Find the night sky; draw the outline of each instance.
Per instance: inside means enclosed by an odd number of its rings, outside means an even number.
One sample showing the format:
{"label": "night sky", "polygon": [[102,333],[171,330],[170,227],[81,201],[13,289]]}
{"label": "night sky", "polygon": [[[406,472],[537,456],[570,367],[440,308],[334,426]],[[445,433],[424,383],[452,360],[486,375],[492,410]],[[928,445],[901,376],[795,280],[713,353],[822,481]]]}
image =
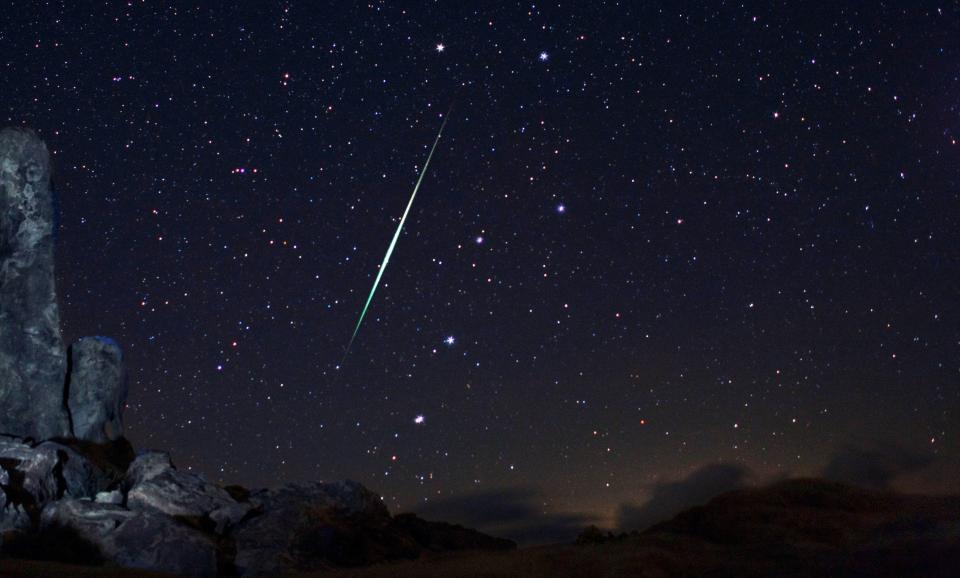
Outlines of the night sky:
{"label": "night sky", "polygon": [[[473,497],[532,511],[547,524],[596,520],[613,526],[624,510],[706,470],[754,481],[835,471],[852,455],[883,460],[885,479],[898,487],[937,491],[960,470],[960,11],[956,2],[757,2],[483,3],[371,3],[352,7],[289,2],[180,4],[137,2],[42,2],[5,9],[0,28],[0,114],[3,124],[33,126],[52,150],[59,207],[57,266],[64,338],[111,335],[125,347],[130,376],[127,434],[136,447],[168,449],[180,468],[253,487],[299,480],[355,479],[382,494],[393,511],[425,509],[438,518]],[[449,121],[360,332],[339,370],[347,343],[434,138],[452,105]]]}

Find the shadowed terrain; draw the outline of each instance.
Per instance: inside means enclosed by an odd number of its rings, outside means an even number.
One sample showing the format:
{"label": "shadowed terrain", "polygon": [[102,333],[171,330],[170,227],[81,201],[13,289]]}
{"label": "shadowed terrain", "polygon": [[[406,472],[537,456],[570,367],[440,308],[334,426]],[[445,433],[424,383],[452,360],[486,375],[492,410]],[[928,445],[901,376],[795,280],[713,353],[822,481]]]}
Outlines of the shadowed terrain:
{"label": "shadowed terrain", "polygon": [[[576,544],[541,546],[501,552],[467,552],[423,556],[419,560],[351,569],[327,569],[296,576],[332,576],[356,578],[391,577],[518,577],[522,576],[559,577],[592,576],[598,577],[703,575],[720,576],[798,576],[819,575],[842,576],[955,576],[960,564],[960,496],[932,497],[863,489],[845,484],[815,479],[795,479],[762,488],[730,491],[641,532],[618,535],[593,528],[584,531]],[[151,573],[113,572],[96,568],[77,569],[40,563],[1,561],[0,576],[61,576],[65,570],[76,576],[159,576]]]}

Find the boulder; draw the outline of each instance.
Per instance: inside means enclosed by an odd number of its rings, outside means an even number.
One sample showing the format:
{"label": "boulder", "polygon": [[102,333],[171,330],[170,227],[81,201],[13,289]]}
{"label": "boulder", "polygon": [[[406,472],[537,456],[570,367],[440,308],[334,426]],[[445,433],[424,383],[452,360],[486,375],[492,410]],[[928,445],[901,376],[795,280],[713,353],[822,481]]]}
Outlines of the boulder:
{"label": "boulder", "polygon": [[38,452],[55,453],[57,460],[56,468],[54,473],[58,480],[60,495],[73,498],[92,498],[99,492],[107,488],[112,481],[110,477],[86,457],[72,448],[57,442],[47,441],[36,446],[32,450]]}
{"label": "boulder", "polygon": [[71,500],[67,499],[50,503],[43,510],[40,517],[41,527],[49,527],[55,525],[72,528],[81,535],[93,542],[101,542],[103,538],[128,521],[138,516],[138,513],[130,511],[120,506],[80,500]]}
{"label": "boulder", "polygon": [[[249,501],[256,508],[255,514],[242,521],[231,534],[236,548],[234,564],[240,575],[275,575],[296,570],[309,570],[335,565],[355,565],[351,554],[358,541],[356,531],[363,527],[381,527],[389,523],[390,515],[378,496],[356,482],[345,481],[336,483],[289,484],[272,490],[262,490],[251,494]],[[354,525],[350,536],[345,536],[341,529]],[[359,538],[363,543],[372,541]],[[376,538],[368,534],[375,543]]]}
{"label": "boulder", "polygon": [[314,571],[336,567],[364,566],[393,560],[414,559],[425,553],[472,549],[502,551],[516,548],[515,542],[491,537],[476,531],[450,524],[424,521],[412,514],[391,517],[379,496],[356,482],[345,481],[334,483],[290,484],[276,489],[253,492],[248,498],[254,509],[245,516],[228,535],[233,539],[236,551],[233,568],[242,576],[269,575]]}
{"label": "boulder", "polygon": [[119,566],[193,576],[215,576],[217,572],[217,546],[202,533],[161,514],[144,511],[131,511],[116,505],[77,500],[61,500],[50,504],[44,509],[41,518],[41,525],[43,529],[66,528],[74,530],[80,537],[96,546],[103,558]]}
{"label": "boulder", "polygon": [[220,569],[245,575],[275,575],[288,572],[366,565],[392,560],[416,558],[426,551],[508,548],[513,544],[453,525],[426,522],[411,515],[391,517],[379,496],[355,482],[289,484],[276,489],[250,492],[238,487],[222,488],[195,474],[177,470],[164,452],[146,452],[132,460],[123,479],[97,465],[108,454],[126,455],[123,450],[84,442],[69,447],[70,441],[48,441],[33,445],[21,439],[0,436],[0,532],[4,555],[91,564],[112,563],[120,566],[192,575],[214,575]]}
{"label": "boulder", "polygon": [[172,464],[167,454],[160,452],[149,452],[137,457],[130,466],[124,485],[127,489],[126,504],[130,510],[154,511],[168,515],[197,519],[210,518],[217,533],[221,533],[241,520],[251,508],[250,504],[237,502],[226,490],[209,482],[202,476],[177,470]]}
{"label": "boulder", "polygon": [[205,480],[202,476],[170,468],[161,473],[131,487],[127,494],[127,507],[133,510],[149,510],[163,513],[171,516],[204,517],[216,510],[237,504],[227,492],[218,486]]}
{"label": "boulder", "polygon": [[249,503],[235,502],[218,508],[210,512],[208,516],[214,524],[214,532],[219,535],[223,535],[235,527],[249,514],[253,511],[253,507]]}
{"label": "boulder", "polygon": [[90,498],[107,486],[110,480],[104,473],[83,456],[70,448],[54,442],[44,442],[34,447],[21,440],[5,437],[0,439],[0,487],[4,493],[0,510],[0,529],[24,529],[29,527],[47,503],[63,498]]}
{"label": "boulder", "polygon": [[299,510],[305,507],[333,508],[352,513],[359,513],[376,517],[389,517],[389,513],[380,496],[359,483],[351,480],[328,483],[320,482],[292,483],[272,489],[261,490],[251,493],[248,499],[253,505],[266,511]]}
{"label": "boulder", "polygon": [[66,398],[72,425],[73,435],[77,438],[97,443],[102,443],[119,439],[123,434],[122,412],[127,399],[127,385],[122,353],[118,344],[110,338],[98,337],[84,337],[69,347],[69,375]]}
{"label": "boulder", "polygon": [[136,485],[145,482],[169,469],[174,469],[169,453],[151,450],[142,452],[137,455],[126,471],[126,476],[124,481],[124,485],[127,490]]}
{"label": "boulder", "polygon": [[59,314],[54,282],[53,201],[50,185],[49,154],[43,142],[30,130],[14,128],[0,130],[0,409],[0,433],[42,440],[70,434],[69,418],[64,401],[66,358],[59,325]]}
{"label": "boulder", "polygon": [[7,496],[8,505],[14,505],[27,509],[42,505],[49,501],[57,499],[61,494],[55,470],[59,460],[57,453],[49,449],[39,451],[22,441],[5,438],[0,442],[0,466],[4,471],[8,482],[4,484],[4,490]]}

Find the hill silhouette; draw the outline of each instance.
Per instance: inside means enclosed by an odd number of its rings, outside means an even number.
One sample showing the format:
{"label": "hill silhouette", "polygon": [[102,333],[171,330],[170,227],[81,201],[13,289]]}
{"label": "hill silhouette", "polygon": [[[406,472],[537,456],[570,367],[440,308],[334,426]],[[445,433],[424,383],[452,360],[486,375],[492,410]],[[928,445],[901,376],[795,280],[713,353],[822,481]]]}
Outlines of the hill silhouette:
{"label": "hill silhouette", "polygon": [[[790,479],[766,487],[729,491],[641,532],[615,534],[594,530],[584,532],[579,543],[533,547],[501,552],[467,552],[424,556],[417,560],[350,569],[332,569],[298,576],[335,576],[347,578],[412,577],[541,577],[782,576],[955,576],[960,564],[960,496],[925,496],[870,489],[819,479]],[[62,575],[69,567],[26,562],[0,562],[0,576]],[[88,568],[73,575],[95,576],[94,569]]]}

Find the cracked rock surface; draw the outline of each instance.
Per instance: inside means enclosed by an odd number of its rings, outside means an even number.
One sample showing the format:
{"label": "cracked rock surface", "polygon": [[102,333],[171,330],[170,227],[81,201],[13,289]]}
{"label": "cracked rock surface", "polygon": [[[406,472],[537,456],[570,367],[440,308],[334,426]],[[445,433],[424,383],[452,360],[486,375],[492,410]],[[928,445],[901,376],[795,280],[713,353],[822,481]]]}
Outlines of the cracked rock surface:
{"label": "cracked rock surface", "polygon": [[0,131],[0,408],[0,433],[41,440],[70,434],[70,424],[63,397],[66,367],[65,353],[61,335],[54,277],[53,202],[50,186],[50,162],[46,146],[31,130],[8,128]]}

